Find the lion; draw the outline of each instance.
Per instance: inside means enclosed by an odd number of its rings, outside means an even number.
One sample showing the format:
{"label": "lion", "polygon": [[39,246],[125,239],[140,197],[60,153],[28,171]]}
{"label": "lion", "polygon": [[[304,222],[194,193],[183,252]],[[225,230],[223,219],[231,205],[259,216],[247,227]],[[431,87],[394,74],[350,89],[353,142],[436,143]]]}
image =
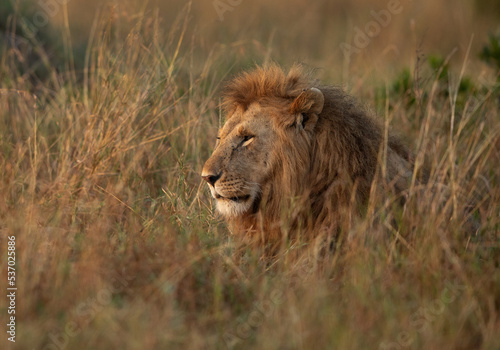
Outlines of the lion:
{"label": "lion", "polygon": [[[391,132],[384,138],[384,126],[366,111],[339,87],[318,84],[304,68],[296,64],[287,73],[276,64],[242,73],[230,81],[223,91],[222,108],[227,116],[225,123],[219,131],[215,149],[204,165],[201,176],[207,182],[218,211],[226,219],[232,232],[256,237],[261,243],[272,243],[299,235],[308,239],[321,234],[334,234],[352,220],[353,213],[358,213],[367,202],[378,169],[385,173],[386,183],[394,193],[399,194],[408,189],[412,177],[414,164],[413,157],[406,146]],[[385,166],[379,167],[383,158]]]}

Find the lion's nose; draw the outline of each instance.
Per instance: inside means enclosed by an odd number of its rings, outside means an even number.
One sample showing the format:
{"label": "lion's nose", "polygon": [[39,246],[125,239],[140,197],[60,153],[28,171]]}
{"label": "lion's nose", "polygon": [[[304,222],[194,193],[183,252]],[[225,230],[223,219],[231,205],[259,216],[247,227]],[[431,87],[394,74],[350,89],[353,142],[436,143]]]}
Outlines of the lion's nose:
{"label": "lion's nose", "polygon": [[216,175],[208,174],[202,174],[202,176],[201,177],[211,185],[214,186],[216,181],[221,177],[221,174]]}

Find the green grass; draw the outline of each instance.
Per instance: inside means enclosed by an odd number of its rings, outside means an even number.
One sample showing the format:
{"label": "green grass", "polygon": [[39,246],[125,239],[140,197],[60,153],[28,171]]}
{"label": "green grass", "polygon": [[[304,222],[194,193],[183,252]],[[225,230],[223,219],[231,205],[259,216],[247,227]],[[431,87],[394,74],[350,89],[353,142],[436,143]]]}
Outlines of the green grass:
{"label": "green grass", "polygon": [[[15,346],[2,337],[2,348],[23,349],[222,349],[227,347],[240,349],[500,349],[500,167],[500,138],[496,75],[489,82],[462,72],[460,64],[449,66],[435,57],[430,69],[409,67],[399,76],[379,84],[353,79],[353,92],[367,104],[374,105],[416,152],[419,165],[425,161],[431,171],[431,183],[411,190],[405,208],[391,205],[391,198],[373,198],[366,216],[359,218],[353,228],[337,237],[334,251],[312,243],[300,248],[293,246],[270,258],[257,248],[246,247],[238,237],[232,236],[216,212],[199,172],[214,146],[219,123],[218,94],[221,83],[244,66],[267,60],[269,50],[242,52],[240,46],[211,45],[208,50],[187,34],[194,21],[184,11],[170,28],[151,12],[133,19],[130,31],[121,30],[105,9],[97,19],[81,66],[66,55],[62,66],[50,62],[45,43],[33,41],[33,49],[48,73],[40,78],[19,65],[17,52],[4,45],[0,65],[0,243],[2,279],[7,277],[7,236],[16,236],[17,305],[16,310],[17,330]],[[319,58],[323,68],[317,75],[324,82],[339,73]],[[7,298],[0,298],[0,314],[7,316]],[[474,220],[464,216],[464,208],[472,202]],[[473,51],[462,65],[479,64]],[[280,60],[287,64],[287,51],[278,45]],[[471,235],[470,222],[481,223]]]}

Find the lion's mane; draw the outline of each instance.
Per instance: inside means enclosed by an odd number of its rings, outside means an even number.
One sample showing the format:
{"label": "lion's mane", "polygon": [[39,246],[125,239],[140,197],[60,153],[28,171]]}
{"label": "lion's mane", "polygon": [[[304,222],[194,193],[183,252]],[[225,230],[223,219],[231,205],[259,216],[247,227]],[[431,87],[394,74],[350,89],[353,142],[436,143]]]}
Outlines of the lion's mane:
{"label": "lion's mane", "polygon": [[[384,144],[386,146],[386,183],[390,184],[396,193],[403,191],[408,183],[408,175],[412,169],[411,155],[399,139],[390,133],[386,142],[384,142],[384,129],[380,122],[368,113],[351,97],[338,87],[318,84],[301,66],[293,66],[287,74],[278,66],[273,65],[240,74],[228,83],[223,93],[223,106],[229,119],[236,107],[246,108],[255,101],[264,106],[282,106],[291,113],[273,116],[273,126],[278,130],[274,157],[276,165],[268,182],[262,189],[261,197],[253,212],[230,219],[233,229],[257,234],[264,241],[275,240],[298,231],[303,235],[316,236],[322,232],[331,233],[350,222],[352,213],[357,211],[368,199],[381,157]],[[290,121],[294,101],[302,91],[315,87],[324,94],[324,106],[311,133],[295,133],[292,128],[284,128]],[[314,117],[305,114],[304,118]]]}

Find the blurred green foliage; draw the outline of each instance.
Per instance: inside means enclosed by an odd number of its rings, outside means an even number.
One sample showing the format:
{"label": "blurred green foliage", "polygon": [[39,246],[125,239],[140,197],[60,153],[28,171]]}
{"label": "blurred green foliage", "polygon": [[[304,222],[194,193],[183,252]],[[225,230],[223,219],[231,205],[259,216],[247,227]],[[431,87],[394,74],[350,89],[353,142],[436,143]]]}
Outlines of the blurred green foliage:
{"label": "blurred green foliage", "polygon": [[375,90],[375,95],[374,99],[377,110],[381,113],[385,107],[389,96],[389,109],[393,109],[395,104],[403,103],[405,109],[410,109],[427,104],[430,97],[428,92],[432,90],[433,83],[435,86],[435,94],[446,99],[457,89],[456,102],[457,110],[462,110],[468,101],[472,98],[476,98],[481,91],[473,82],[471,78],[467,76],[463,76],[458,83],[458,87],[454,84],[449,62],[442,56],[435,54],[431,54],[418,65],[413,73],[408,67],[404,69],[387,85],[380,87]]}
{"label": "blurred green foliage", "polygon": [[[500,32],[496,34],[489,34],[489,41],[483,48],[479,56],[481,59],[494,67],[500,72]],[[500,79],[500,74],[499,74],[497,79]]]}
{"label": "blurred green foliage", "polygon": [[[57,32],[50,23],[49,16],[44,11],[31,1],[12,1],[8,0],[0,2],[0,54],[13,71],[18,71],[23,79],[28,79],[32,81],[43,81],[48,77],[50,69],[54,68],[61,69],[65,60],[64,47],[61,34]],[[40,19],[47,19],[46,23]]]}

